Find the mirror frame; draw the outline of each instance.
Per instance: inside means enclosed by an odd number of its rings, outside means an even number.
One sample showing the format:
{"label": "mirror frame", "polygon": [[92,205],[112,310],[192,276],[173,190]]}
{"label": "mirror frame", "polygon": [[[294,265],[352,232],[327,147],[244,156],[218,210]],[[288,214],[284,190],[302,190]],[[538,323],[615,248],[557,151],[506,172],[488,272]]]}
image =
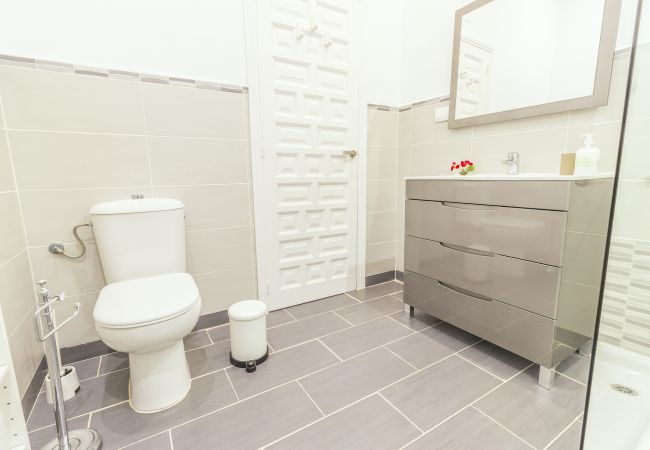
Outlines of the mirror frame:
{"label": "mirror frame", "polygon": [[594,89],[592,95],[514,109],[458,119],[455,119],[457,90],[459,56],[462,20],[463,16],[495,0],[477,0],[456,11],[453,44],[448,128],[452,129],[549,114],[573,110],[589,108],[606,105],[608,100],[617,33],[622,0],[604,0],[604,10],[594,84]]}

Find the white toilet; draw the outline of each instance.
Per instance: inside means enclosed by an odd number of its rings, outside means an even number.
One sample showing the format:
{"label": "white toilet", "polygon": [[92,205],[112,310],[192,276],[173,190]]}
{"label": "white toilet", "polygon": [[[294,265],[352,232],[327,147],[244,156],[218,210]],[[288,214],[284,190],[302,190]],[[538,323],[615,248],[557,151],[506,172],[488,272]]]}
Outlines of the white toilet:
{"label": "white toilet", "polygon": [[180,201],[169,199],[135,199],[96,204],[90,211],[93,228],[107,286],[101,291],[94,310],[94,318],[97,331],[102,340],[112,349],[129,353],[130,369],[129,399],[131,407],[138,412],[151,413],[171,407],[185,397],[191,387],[191,378],[184,350],[183,338],[192,331],[199,318],[201,301],[196,285],[186,269],[184,206]]}

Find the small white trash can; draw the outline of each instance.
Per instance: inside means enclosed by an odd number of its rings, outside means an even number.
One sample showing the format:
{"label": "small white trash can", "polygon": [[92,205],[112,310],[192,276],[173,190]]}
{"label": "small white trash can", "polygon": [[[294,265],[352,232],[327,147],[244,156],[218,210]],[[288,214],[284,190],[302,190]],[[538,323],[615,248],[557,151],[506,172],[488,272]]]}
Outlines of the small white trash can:
{"label": "small white trash can", "polygon": [[268,311],[266,304],[257,300],[244,300],[231,305],[228,310],[231,343],[230,360],[233,365],[237,367],[246,368],[246,372],[254,372],[257,365],[263,363],[268,357],[268,350],[266,334],[266,315]]}

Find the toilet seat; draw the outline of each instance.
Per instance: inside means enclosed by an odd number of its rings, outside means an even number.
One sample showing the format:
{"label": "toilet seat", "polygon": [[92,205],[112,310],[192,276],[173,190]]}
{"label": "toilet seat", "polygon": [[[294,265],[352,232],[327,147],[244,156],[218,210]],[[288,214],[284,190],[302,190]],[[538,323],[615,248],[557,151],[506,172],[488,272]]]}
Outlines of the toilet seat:
{"label": "toilet seat", "polygon": [[104,287],[100,293],[93,313],[95,322],[103,327],[114,328],[128,328],[151,324],[171,319],[188,311],[200,301],[198,289],[192,277],[186,273],[173,273],[113,283]]}

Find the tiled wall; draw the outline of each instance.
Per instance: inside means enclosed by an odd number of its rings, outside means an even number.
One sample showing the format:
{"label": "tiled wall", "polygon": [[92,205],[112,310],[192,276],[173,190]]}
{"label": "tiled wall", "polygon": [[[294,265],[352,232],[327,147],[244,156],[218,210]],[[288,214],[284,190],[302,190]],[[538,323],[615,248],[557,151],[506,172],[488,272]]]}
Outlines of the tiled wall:
{"label": "tiled wall", "polygon": [[388,108],[387,110],[370,107],[368,111],[367,208],[366,276],[370,276],[395,271],[398,206],[397,198],[398,154],[399,137],[398,132],[399,114],[397,110]]}
{"label": "tiled wall", "polygon": [[650,133],[650,44],[646,43],[638,48],[634,69],[622,157],[607,274],[599,338],[624,348],[650,356],[650,226],[650,210],[649,206],[650,188],[648,168],[650,164]]}
{"label": "tiled wall", "polygon": [[[16,203],[20,198],[28,251],[33,267],[33,278],[47,278],[52,292],[65,291],[69,297],[56,311],[62,319],[70,313],[75,302],[82,303],[82,314],[60,333],[62,346],[70,346],[98,339],[91,317],[98,293],[105,284],[92,232],[85,228],[81,236],[88,241],[88,254],[80,260],[70,260],[48,253],[47,246],[52,242],[64,242],[69,253],[78,252],[71,231],[73,226],[89,220],[88,209],[97,202],[128,198],[133,194],[180,199],[186,206],[188,269],[198,284],[203,302],[202,314],[224,310],[235,301],[256,296],[252,204],[250,182],[248,100],[246,90],[212,84],[96,69],[86,70],[62,64],[27,61],[7,62],[0,66],[0,84],[9,144],[18,190],[3,194],[3,210],[16,211]],[[27,254],[22,243],[7,250],[7,258],[15,256],[14,271]],[[22,225],[6,221],[6,227],[18,228],[22,240]]]}
{"label": "tiled wall", "polygon": [[35,304],[35,293],[32,282],[29,258],[21,216],[20,201],[15,184],[3,113],[0,107],[0,285],[2,289],[0,296],[0,303],[6,326],[18,384],[21,396],[24,394],[43,354],[41,345],[37,343],[34,332],[32,316]]}
{"label": "tiled wall", "polygon": [[409,108],[402,108],[399,114],[398,199],[397,203],[398,217],[396,269],[402,272],[403,266],[404,180],[404,176],[431,175],[445,175],[449,173],[449,163],[455,160],[470,159],[477,165],[477,173],[505,173],[506,167],[501,163],[507,152],[520,152],[520,172],[559,172],[561,152],[575,152],[584,142],[579,136],[586,133],[595,133],[595,145],[601,149],[600,170],[614,172],[618,148],[629,60],[628,53],[616,57],[614,65],[608,106],[575,111],[451,130],[447,128],[447,122],[434,123],[435,108],[446,106],[448,102],[429,102]]}

